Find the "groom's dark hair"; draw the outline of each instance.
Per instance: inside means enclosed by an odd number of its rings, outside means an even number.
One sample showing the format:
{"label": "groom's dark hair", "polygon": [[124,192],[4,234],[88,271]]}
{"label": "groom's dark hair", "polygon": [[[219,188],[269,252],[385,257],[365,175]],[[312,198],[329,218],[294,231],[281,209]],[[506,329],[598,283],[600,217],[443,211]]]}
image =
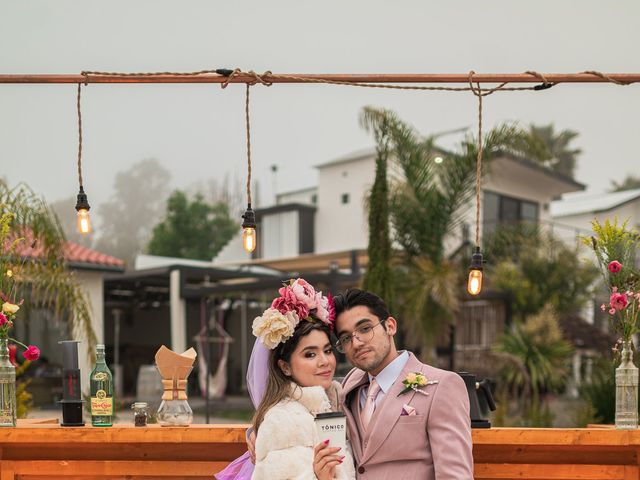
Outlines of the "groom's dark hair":
{"label": "groom's dark hair", "polygon": [[371,313],[375,315],[381,320],[386,320],[390,315],[388,308],[383,299],[373,293],[361,289],[351,288],[339,294],[334,297],[335,314],[336,318],[343,312],[352,308],[359,306],[364,306],[368,308]]}

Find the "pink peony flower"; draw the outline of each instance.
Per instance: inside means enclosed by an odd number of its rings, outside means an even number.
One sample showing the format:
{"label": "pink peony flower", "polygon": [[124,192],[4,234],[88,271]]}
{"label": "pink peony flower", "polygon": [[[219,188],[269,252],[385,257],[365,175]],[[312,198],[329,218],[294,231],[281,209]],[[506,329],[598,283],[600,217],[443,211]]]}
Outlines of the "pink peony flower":
{"label": "pink peony flower", "polygon": [[613,260],[615,261],[611,261],[608,266],[608,270],[612,273],[617,273],[621,271],[621,268],[622,266],[620,262]]}
{"label": "pink peony flower", "polygon": [[306,319],[309,315],[309,309],[304,303],[300,302],[290,286],[279,288],[279,292],[281,296],[273,300],[271,307],[276,309],[283,314],[290,312],[295,312],[300,319]]}
{"label": "pink peony flower", "polygon": [[602,308],[600,309],[604,312],[606,309],[606,305],[603,303],[600,308]]}
{"label": "pink peony flower", "polygon": [[615,308],[610,308],[609,310],[609,314],[614,315],[616,312]]}
{"label": "pink peony flower", "polygon": [[1,312],[0,313],[0,326],[4,326],[7,322],[8,320],[5,314]]}
{"label": "pink peony flower", "polygon": [[315,316],[321,321],[330,327],[332,331],[334,327],[335,315],[335,309],[331,295],[323,296],[321,292],[316,293],[316,298],[318,306],[315,312]]}
{"label": "pink peony flower", "polygon": [[29,345],[27,349],[23,352],[23,356],[26,360],[33,361],[37,360],[40,356],[40,350],[37,346],[33,345]]}
{"label": "pink peony flower", "polygon": [[627,307],[628,303],[628,299],[626,294],[616,292],[611,294],[610,301],[610,305],[613,309],[618,310],[622,310]]}
{"label": "pink peony flower", "polygon": [[329,312],[329,320],[333,328],[336,319],[335,306],[331,293],[328,293],[327,298],[327,302],[328,304],[327,308]]}
{"label": "pink peony flower", "polygon": [[309,310],[312,310],[318,307],[317,296],[314,288],[307,282],[303,278],[298,278],[292,283],[291,288],[298,300],[306,305]]}

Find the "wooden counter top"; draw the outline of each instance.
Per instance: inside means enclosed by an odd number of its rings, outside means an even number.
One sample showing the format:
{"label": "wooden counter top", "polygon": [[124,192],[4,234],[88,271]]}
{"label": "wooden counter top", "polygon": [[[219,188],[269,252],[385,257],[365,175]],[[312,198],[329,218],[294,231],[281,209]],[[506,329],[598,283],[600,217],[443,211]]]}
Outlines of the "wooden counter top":
{"label": "wooden counter top", "polygon": [[[93,480],[111,478],[134,480],[169,479],[210,479],[229,462],[245,451],[245,425],[193,425],[189,427],[161,427],[155,424],[140,428],[132,425],[116,425],[112,427],[61,427],[57,425],[20,424],[17,428],[0,428],[0,480],[26,479],[31,480],[57,479],[76,480]],[[475,470],[475,478],[480,480],[521,478],[526,479],[582,480],[594,479],[639,479],[640,430],[627,431],[601,428],[579,429],[539,429],[498,428],[473,431]]]}

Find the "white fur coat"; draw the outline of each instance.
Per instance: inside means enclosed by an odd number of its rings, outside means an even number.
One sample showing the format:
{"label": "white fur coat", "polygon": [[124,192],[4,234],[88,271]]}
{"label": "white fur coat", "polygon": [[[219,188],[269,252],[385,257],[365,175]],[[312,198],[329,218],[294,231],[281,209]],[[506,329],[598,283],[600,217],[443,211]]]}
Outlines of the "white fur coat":
{"label": "white fur coat", "polygon": [[[252,480],[316,480],[313,468],[314,448],[321,440],[317,433],[314,421],[315,414],[331,411],[332,405],[339,397],[340,385],[334,381],[329,393],[332,403],[321,386],[307,387],[293,386],[290,398],[279,403],[267,411],[258,431],[255,445],[256,455],[256,463]],[[336,468],[336,479],[343,480],[355,479],[355,473],[351,451],[338,453],[345,456],[344,462]],[[333,411],[339,408],[334,404]]]}

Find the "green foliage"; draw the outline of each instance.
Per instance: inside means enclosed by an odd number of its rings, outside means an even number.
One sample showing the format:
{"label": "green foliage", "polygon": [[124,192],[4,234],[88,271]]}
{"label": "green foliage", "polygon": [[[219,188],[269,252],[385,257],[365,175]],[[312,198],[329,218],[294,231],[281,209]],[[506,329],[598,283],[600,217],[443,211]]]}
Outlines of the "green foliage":
{"label": "green foliage", "polygon": [[[402,327],[409,346],[426,356],[435,339],[434,333],[442,330],[453,318],[458,308],[463,282],[463,272],[455,261],[448,257],[444,241],[459,232],[463,219],[462,210],[473,197],[475,190],[477,143],[471,135],[464,139],[455,151],[445,152],[436,146],[433,137],[424,139],[410,126],[399,119],[393,112],[369,107],[364,109],[361,120],[366,129],[373,131],[378,143],[378,150],[388,157],[388,204],[393,243],[400,251],[393,273],[395,295],[403,318]],[[499,154],[523,152],[529,134],[513,126],[503,125],[486,133],[484,149],[484,165]],[[432,161],[436,157],[442,157],[444,161],[438,164]],[[370,260],[369,268],[379,268]],[[375,222],[380,221],[373,211]]]}
{"label": "green foliage", "polygon": [[593,406],[595,420],[600,423],[611,424],[615,423],[615,365],[610,359],[600,358],[594,364],[590,383],[583,384],[579,389],[580,395],[592,408]]}
{"label": "green foliage", "polygon": [[611,183],[611,187],[610,191],[613,192],[623,191],[627,190],[640,188],[640,176],[628,175],[620,182],[612,181]]}
{"label": "green foliage", "polygon": [[368,206],[368,217],[369,233],[368,250],[369,266],[363,279],[363,288],[376,294],[385,299],[390,308],[393,309],[393,291],[391,265],[391,244],[389,234],[389,217],[387,171],[387,166],[390,146],[388,132],[388,121],[383,118],[381,123],[377,123],[372,126],[377,145],[376,170],[374,183],[370,194]]}
{"label": "green foliage", "polygon": [[73,272],[66,269],[63,248],[65,240],[64,234],[57,218],[44,201],[26,186],[22,185],[12,188],[0,180],[0,215],[10,214],[10,220],[4,228],[14,236],[28,238],[31,243],[29,247],[38,250],[39,254],[38,258],[28,257],[18,260],[3,243],[0,258],[0,271],[4,273],[0,280],[5,280],[4,276],[7,269],[16,269],[13,279],[14,285],[14,298],[24,300],[24,313],[31,305],[50,310],[53,315],[69,323],[72,336],[84,342],[91,358],[95,349],[96,337],[91,325],[91,314],[89,302]]}
{"label": "green foliage", "polygon": [[555,416],[551,411],[548,403],[535,399],[527,409],[524,416],[522,426],[532,428],[552,428]]}
{"label": "green foliage", "polygon": [[542,309],[540,313],[531,316],[523,323],[516,323],[511,331],[501,336],[493,350],[503,362],[500,372],[501,383],[511,392],[512,396],[520,399],[522,411],[525,415],[541,413],[543,397],[548,393],[562,391],[569,374],[568,361],[573,352],[571,345],[564,340],[558,324],[557,315],[550,305]]}
{"label": "green foliage", "polygon": [[23,375],[26,370],[30,366],[31,362],[27,360],[17,367],[16,368],[16,408],[17,418],[26,418],[33,406],[32,395],[26,390],[30,382],[30,379],[22,379]]}
{"label": "green foliage", "polygon": [[152,237],[147,248],[150,254],[202,260],[211,260],[223,248],[239,229],[238,224],[230,217],[227,205],[221,202],[214,205],[207,204],[199,193],[191,202],[183,191],[177,190],[172,193],[167,202],[167,210],[165,219],[154,227]]}
{"label": "green foliage", "polygon": [[540,312],[546,304],[550,304],[558,314],[562,314],[576,312],[591,297],[591,286],[597,275],[596,268],[580,259],[580,251],[576,248],[571,248],[548,232],[533,224],[522,224],[515,226],[502,226],[486,239],[486,255],[490,262],[488,268],[491,287],[496,290],[508,293],[512,301],[512,311],[515,318],[522,321],[528,316]]}
{"label": "green foliage", "polygon": [[[628,228],[628,219],[619,224],[617,217],[612,221],[606,218],[603,224],[596,219],[591,222],[594,236],[582,238],[583,243],[592,248],[596,256],[600,270],[607,285],[611,287],[616,287],[621,291],[628,289],[635,289],[635,285],[640,279],[640,274],[634,266],[634,261],[640,240],[640,232]],[[610,272],[608,268],[610,262],[615,260],[621,264],[622,270],[617,273]]]}

